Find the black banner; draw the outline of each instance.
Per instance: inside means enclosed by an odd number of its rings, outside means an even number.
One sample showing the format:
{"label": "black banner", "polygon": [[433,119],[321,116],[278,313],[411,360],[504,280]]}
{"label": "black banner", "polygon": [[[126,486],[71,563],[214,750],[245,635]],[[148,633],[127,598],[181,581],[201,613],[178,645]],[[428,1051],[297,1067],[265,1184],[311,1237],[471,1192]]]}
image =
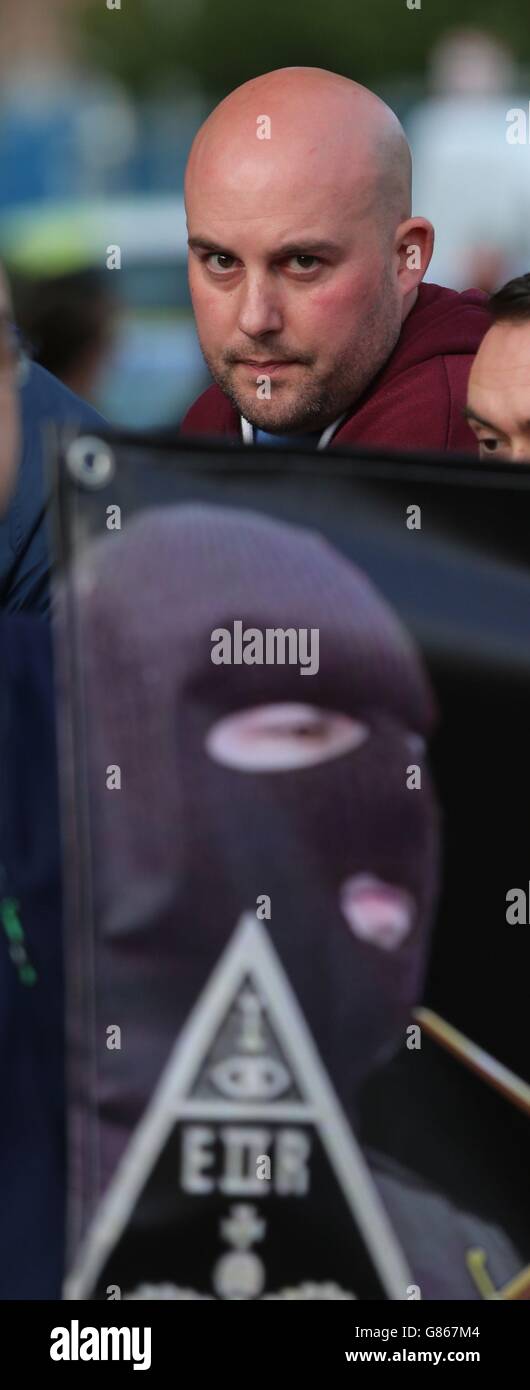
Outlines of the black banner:
{"label": "black banner", "polygon": [[528,710],[530,687],[529,469],[453,460],[192,447],[171,439],[110,438],[69,442],[60,463],[58,520],[63,569],[56,617],[69,895],[69,1041],[72,1123],[71,1242],[65,1299],[374,1301],[518,1301],[529,1297],[527,1037],[529,865],[524,789],[530,773]]}

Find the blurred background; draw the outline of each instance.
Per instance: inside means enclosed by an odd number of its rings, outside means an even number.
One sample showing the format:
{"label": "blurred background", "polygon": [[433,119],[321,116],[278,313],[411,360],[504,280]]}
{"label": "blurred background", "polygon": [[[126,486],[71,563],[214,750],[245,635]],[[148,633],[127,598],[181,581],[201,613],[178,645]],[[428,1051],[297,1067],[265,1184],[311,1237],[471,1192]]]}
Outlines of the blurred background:
{"label": "blurred background", "polygon": [[[247,78],[280,66],[306,64],[329,68],[365,83],[391,104],[405,125],[415,158],[414,211],[430,217],[437,230],[437,247],[427,278],[454,287],[495,288],[512,275],[530,270],[530,26],[521,0],[429,0],[414,10],[403,0],[268,0],[265,7],[238,0],[121,0],[59,0],[0,0],[0,254],[11,278],[17,320],[33,357],[101,410],[114,423],[144,428],[175,423],[208,380],[194,331],[186,279],[186,238],[182,191],[185,162],[194,133],[215,102]],[[107,265],[107,247],[120,247],[121,268],[111,269],[116,251]],[[507,115],[516,107],[524,113],[517,123]]]}

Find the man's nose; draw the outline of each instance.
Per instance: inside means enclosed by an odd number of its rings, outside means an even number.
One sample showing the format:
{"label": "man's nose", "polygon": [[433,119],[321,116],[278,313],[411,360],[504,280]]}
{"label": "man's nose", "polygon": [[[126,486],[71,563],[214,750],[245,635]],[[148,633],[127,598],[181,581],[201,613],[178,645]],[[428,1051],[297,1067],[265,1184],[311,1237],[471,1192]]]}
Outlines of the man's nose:
{"label": "man's nose", "polygon": [[280,332],[283,326],[283,318],[274,285],[268,279],[247,277],[241,289],[241,297],[239,307],[238,326],[241,332],[252,338],[256,338],[266,334]]}

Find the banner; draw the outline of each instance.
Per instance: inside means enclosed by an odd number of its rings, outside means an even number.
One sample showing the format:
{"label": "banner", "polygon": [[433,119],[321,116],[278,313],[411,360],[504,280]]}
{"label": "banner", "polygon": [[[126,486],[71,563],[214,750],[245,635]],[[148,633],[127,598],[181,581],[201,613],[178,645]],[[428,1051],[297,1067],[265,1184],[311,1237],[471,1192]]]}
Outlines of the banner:
{"label": "banner", "polygon": [[529,1296],[527,983],[530,876],[523,791],[529,774],[530,584],[526,512],[530,467],[491,466],[459,459],[294,452],[184,443],[173,437],[112,436],[63,440],[58,463],[57,533],[61,560],[55,615],[65,848],[70,1108],[70,1251],[67,1299],[521,1299]]}

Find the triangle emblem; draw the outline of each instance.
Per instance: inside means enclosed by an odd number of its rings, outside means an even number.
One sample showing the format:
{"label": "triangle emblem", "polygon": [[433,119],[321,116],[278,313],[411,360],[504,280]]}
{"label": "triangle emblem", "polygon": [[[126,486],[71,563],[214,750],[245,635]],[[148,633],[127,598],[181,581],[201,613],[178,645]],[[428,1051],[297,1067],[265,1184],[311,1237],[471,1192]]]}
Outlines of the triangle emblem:
{"label": "triangle emblem", "polygon": [[413,1278],[360,1148],[323,1065],[294,992],[264,925],[248,912],[240,920],[173,1049],[158,1084],[89,1228],[65,1285],[65,1299],[147,1298],[228,1300],[327,1299],[405,1299]]}

